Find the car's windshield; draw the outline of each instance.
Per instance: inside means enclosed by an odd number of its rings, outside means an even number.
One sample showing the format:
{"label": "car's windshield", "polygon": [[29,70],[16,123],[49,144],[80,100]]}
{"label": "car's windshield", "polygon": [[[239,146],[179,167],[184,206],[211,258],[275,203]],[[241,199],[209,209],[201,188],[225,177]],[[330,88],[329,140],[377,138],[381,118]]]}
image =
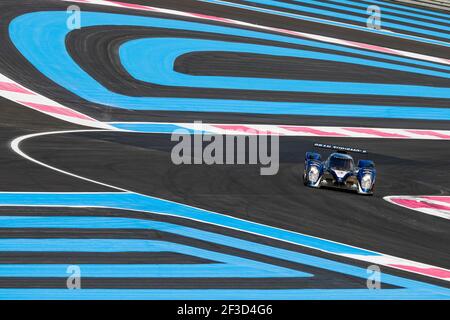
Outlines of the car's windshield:
{"label": "car's windshield", "polygon": [[349,171],[353,170],[353,160],[351,159],[345,158],[331,157],[329,161],[329,164],[330,168],[338,170],[342,170]]}

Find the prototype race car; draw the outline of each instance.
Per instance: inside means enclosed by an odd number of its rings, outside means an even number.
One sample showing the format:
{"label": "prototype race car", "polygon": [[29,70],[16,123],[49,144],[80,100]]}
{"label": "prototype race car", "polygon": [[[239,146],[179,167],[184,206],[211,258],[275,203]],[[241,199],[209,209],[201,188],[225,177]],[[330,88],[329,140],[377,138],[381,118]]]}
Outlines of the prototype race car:
{"label": "prototype race car", "polygon": [[304,185],[311,187],[318,188],[322,186],[355,191],[360,194],[364,194],[369,195],[373,194],[376,177],[376,171],[374,162],[370,160],[359,160],[356,167],[353,157],[348,154],[349,152],[367,154],[366,150],[327,144],[315,143],[314,147],[329,149],[336,151],[329,155],[326,161],[322,161],[320,153],[312,152],[306,152],[303,179]]}

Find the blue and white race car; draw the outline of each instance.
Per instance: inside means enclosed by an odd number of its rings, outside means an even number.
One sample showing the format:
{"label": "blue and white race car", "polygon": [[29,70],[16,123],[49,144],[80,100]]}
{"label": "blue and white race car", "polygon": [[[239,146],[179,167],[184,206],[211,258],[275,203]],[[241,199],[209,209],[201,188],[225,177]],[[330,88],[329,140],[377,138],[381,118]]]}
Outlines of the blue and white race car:
{"label": "blue and white race car", "polygon": [[304,185],[315,188],[328,187],[355,191],[360,194],[364,194],[369,195],[373,194],[376,177],[376,171],[374,162],[370,160],[359,160],[356,167],[353,157],[349,155],[350,152],[367,154],[367,150],[319,143],[315,143],[314,147],[329,149],[335,151],[330,154],[328,158],[323,162],[320,153],[312,152],[306,152],[303,179]]}

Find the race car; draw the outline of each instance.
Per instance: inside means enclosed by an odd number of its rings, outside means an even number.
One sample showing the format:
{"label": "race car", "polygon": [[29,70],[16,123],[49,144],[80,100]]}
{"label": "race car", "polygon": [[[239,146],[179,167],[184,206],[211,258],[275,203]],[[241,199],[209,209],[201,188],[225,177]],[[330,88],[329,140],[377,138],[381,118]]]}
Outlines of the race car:
{"label": "race car", "polygon": [[353,157],[349,153],[355,153],[368,154],[366,150],[329,144],[315,143],[313,147],[329,149],[333,151],[325,161],[322,161],[321,154],[314,152],[306,152],[305,157],[305,162],[303,176],[303,181],[305,186],[317,188],[324,187],[328,187],[355,191],[360,194],[372,195],[373,193],[376,177],[376,171],[374,162],[370,160],[359,160],[356,167]]}

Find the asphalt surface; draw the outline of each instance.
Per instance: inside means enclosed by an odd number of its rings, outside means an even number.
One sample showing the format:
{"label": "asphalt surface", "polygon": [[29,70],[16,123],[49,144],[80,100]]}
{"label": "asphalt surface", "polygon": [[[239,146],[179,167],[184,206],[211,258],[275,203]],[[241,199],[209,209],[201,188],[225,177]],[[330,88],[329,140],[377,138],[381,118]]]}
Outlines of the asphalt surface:
{"label": "asphalt surface", "polygon": [[[22,149],[26,154],[44,163],[77,175],[142,194],[169,200],[251,221],[440,267],[450,270],[450,221],[390,204],[382,198],[389,195],[450,195],[449,141],[280,137],[280,170],[276,176],[259,176],[259,166],[241,165],[174,165],[169,157],[173,146],[169,135],[99,131],[60,134],[33,138],[23,142]],[[188,31],[124,26],[101,26],[72,31],[66,39],[67,50],[79,66],[110,91],[133,97],[184,97],[252,100],[257,101],[347,103],[370,105],[388,104],[395,106],[421,105],[437,108],[448,108],[449,99],[442,99],[241,90],[161,86],[133,79],[120,63],[117,47],[132,39],[167,36],[279,45],[274,42]],[[0,72],[23,85],[65,105],[102,121],[140,121],[246,123],[353,126],[450,130],[449,121],[374,118],[318,117],[297,115],[155,111],[129,110],[110,107],[85,100],[45,77],[20,54],[8,38],[8,27],[11,19],[26,12],[66,9],[67,4],[60,1],[23,1],[19,7],[15,0],[0,3],[0,24],[2,43],[0,50]],[[178,289],[344,289],[365,288],[366,280],[346,274],[193,239],[171,232],[125,229],[102,231],[91,229],[50,229],[39,227],[28,229],[13,229],[0,227],[0,239],[64,238],[69,239],[129,239],[164,240],[246,258],[313,274],[313,278],[258,279],[226,278],[86,278],[82,283],[85,288]],[[201,52],[182,56],[176,61],[175,71],[193,75],[296,79],[400,84],[450,87],[449,79],[328,61],[221,52]],[[79,179],[26,160],[10,149],[11,140],[22,135],[41,132],[86,129],[42,114],[0,97],[0,191],[8,192],[115,192],[115,189]],[[374,196],[366,197],[347,192],[305,188],[301,182],[304,153],[311,150],[312,142],[325,142],[366,148],[377,165],[377,184]],[[299,30],[342,39],[357,41],[446,58],[450,55],[448,48],[404,39],[396,39],[352,29],[325,26],[317,23],[190,0],[133,1],[127,2],[202,13],[271,26]],[[178,218],[120,210],[77,208],[43,209],[27,207],[3,207],[0,216],[101,216],[130,217],[175,223],[365,268],[369,264],[267,238]],[[192,255],[169,252],[146,253],[0,252],[0,264],[138,264],[210,264],[210,260]],[[65,288],[65,278],[0,277],[0,288]],[[387,268],[390,274],[450,288],[449,282]],[[158,13],[149,13],[83,4],[82,9],[147,16],[165,16]],[[294,48],[309,49],[305,46],[285,45]],[[388,290],[397,286],[383,283]]]}
{"label": "asphalt surface", "polygon": [[367,197],[345,192],[305,188],[301,181],[303,155],[310,149],[314,141],[346,144],[345,139],[289,138],[280,138],[280,172],[273,176],[260,176],[259,166],[239,165],[173,165],[169,155],[175,143],[170,141],[170,135],[151,135],[98,132],[92,133],[70,134],[37,138],[25,143],[22,149],[28,154],[48,164],[67,171],[129,190],[171,200],[253,221],[328,239],[332,235],[332,240],[428,263],[446,268],[450,267],[450,257],[447,247],[450,236],[448,232],[450,221],[395,206],[382,199],[385,195],[398,194],[447,194],[450,190],[449,178],[441,173],[448,167],[446,142],[369,140],[357,139],[351,141],[354,146],[362,145],[372,151],[369,157],[379,164],[375,197]]}

